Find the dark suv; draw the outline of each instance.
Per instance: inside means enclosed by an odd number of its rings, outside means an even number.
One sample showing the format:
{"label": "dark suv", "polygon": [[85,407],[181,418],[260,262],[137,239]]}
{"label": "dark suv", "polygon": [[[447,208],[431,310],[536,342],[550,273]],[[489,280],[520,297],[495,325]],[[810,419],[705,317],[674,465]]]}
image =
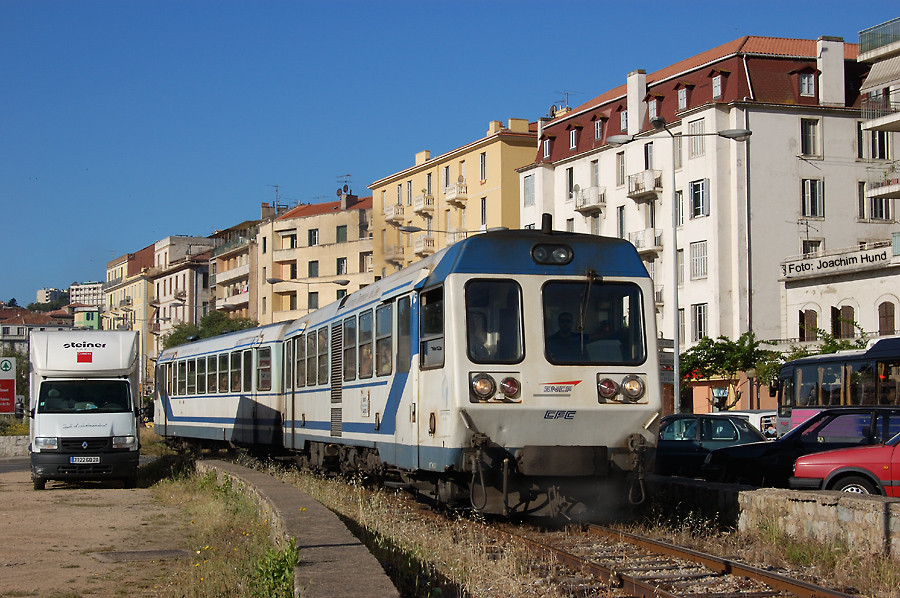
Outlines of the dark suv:
{"label": "dark suv", "polygon": [[834,449],[883,443],[900,431],[900,407],[869,406],[827,409],[818,413],[785,435],[773,441],[759,442],[726,447],[712,451],[707,457],[701,471],[702,476],[709,480],[747,484],[751,485],[787,488],[789,479],[793,473],[794,460],[803,455]]}

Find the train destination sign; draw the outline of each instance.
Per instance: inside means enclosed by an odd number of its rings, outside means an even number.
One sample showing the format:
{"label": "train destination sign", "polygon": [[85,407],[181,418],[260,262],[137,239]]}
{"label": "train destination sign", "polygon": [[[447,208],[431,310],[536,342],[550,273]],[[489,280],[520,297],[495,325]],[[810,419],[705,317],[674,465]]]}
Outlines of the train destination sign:
{"label": "train destination sign", "polygon": [[810,255],[803,258],[784,262],[781,264],[783,277],[786,279],[839,274],[843,272],[874,268],[889,265],[892,260],[892,253],[890,247],[880,247],[875,249],[855,251],[826,256]]}

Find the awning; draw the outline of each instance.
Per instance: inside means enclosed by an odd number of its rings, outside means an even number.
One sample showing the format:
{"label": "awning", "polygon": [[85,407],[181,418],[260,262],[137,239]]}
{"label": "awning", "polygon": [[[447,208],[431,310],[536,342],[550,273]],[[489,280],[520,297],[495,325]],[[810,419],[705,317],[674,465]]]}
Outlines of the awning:
{"label": "awning", "polygon": [[866,93],[889,86],[889,84],[900,81],[900,56],[895,56],[888,59],[877,62],[873,65],[867,77],[860,90],[861,93]]}

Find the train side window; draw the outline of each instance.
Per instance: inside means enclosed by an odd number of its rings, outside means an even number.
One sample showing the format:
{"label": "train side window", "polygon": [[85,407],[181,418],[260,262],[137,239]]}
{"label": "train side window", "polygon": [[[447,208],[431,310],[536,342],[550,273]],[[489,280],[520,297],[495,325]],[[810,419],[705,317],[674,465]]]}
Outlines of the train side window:
{"label": "train side window", "polygon": [[373,374],[373,314],[372,310],[368,310],[360,314],[359,319],[359,378],[370,378]]}
{"label": "train side window", "polygon": [[206,359],[202,357],[197,359],[196,370],[197,368],[196,377],[196,394],[206,394]]}
{"label": "train side window", "polygon": [[296,387],[299,388],[306,386],[306,336],[300,336],[295,339],[295,375]]}
{"label": "train side window", "polygon": [[444,363],[444,295],[443,286],[420,293],[420,361],[422,369],[443,367]]}
{"label": "train side window", "polygon": [[329,370],[328,349],[329,345],[328,341],[329,337],[327,326],[318,329],[318,384],[327,384],[329,381]]}
{"label": "train side window", "polygon": [[196,394],[196,359],[189,359],[187,362],[187,376],[186,391],[188,395],[192,395]]}
{"label": "train side window", "polygon": [[293,369],[294,365],[293,356],[293,344],[290,340],[284,343],[283,367],[284,371],[283,373],[284,377],[284,387],[286,391],[293,389]]}
{"label": "train side window", "polygon": [[253,364],[253,358],[251,350],[245,350],[243,353],[243,370],[242,374],[243,378],[243,392],[248,393],[252,392],[253,374],[252,376]]}
{"label": "train side window", "polygon": [[391,374],[393,353],[392,348],[393,310],[393,304],[386,304],[376,308],[376,369],[377,375],[382,376]]}
{"label": "train side window", "polygon": [[231,392],[241,392],[241,358],[239,352],[232,352],[230,355],[230,373],[231,379],[230,388]]}
{"label": "train side window", "polygon": [[346,381],[351,381],[356,379],[356,364],[357,336],[356,317],[354,316],[344,320],[343,325],[343,379]]}
{"label": "train side window", "polygon": [[316,384],[317,366],[316,367],[317,354],[317,335],[313,332],[311,332],[306,335],[307,342],[306,349],[306,365],[307,385],[312,386]]}
{"label": "train side window", "polygon": [[177,395],[182,396],[186,395],[187,371],[187,365],[186,361],[182,360],[178,362],[177,369]]}
{"label": "train side window", "polygon": [[271,350],[270,346],[257,349],[257,390],[262,391],[269,391],[272,387],[272,371]]}
{"label": "train side window", "polygon": [[218,357],[218,393],[227,393],[229,389],[229,362],[227,354],[220,354]]}
{"label": "train side window", "polygon": [[178,393],[176,393],[176,365],[173,363],[169,363],[167,366],[167,389],[170,395],[174,395]]}
{"label": "train side window", "polygon": [[217,392],[217,373],[216,369],[217,363],[216,356],[207,356],[207,393],[213,394]]}
{"label": "train side window", "polygon": [[411,299],[408,295],[397,300],[397,359],[396,368],[398,373],[403,373],[408,372],[410,368],[411,352],[412,349],[411,344],[412,340],[411,335]]}

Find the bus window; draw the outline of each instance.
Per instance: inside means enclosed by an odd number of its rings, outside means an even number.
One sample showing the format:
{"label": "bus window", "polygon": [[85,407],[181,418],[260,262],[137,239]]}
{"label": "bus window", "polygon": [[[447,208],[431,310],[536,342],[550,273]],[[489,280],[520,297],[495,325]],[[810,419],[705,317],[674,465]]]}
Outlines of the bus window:
{"label": "bus window", "polygon": [[356,320],[355,316],[344,320],[343,325],[343,379],[346,381],[351,381],[356,379],[356,367],[357,335]]}
{"label": "bus window", "polygon": [[392,364],[393,352],[392,348],[393,308],[393,304],[387,304],[378,307],[376,310],[376,372],[378,376],[389,375],[392,371]]}
{"label": "bus window", "polygon": [[900,360],[877,362],[877,377],[879,404],[886,405],[894,405],[898,404],[898,388],[900,388]]}
{"label": "bus window", "polygon": [[262,391],[266,391],[271,390],[272,384],[272,374],[271,351],[271,347],[265,347],[257,350],[257,390]]}
{"label": "bus window", "polygon": [[420,293],[420,359],[422,368],[431,368],[442,367],[444,363],[444,299],[443,286]]}
{"label": "bus window", "polygon": [[872,405],[877,404],[875,371],[871,362],[852,362],[847,364],[846,371],[849,382],[850,405]]}
{"label": "bus window", "polygon": [[370,309],[360,314],[359,319],[359,378],[370,378],[373,374],[373,313]]}

